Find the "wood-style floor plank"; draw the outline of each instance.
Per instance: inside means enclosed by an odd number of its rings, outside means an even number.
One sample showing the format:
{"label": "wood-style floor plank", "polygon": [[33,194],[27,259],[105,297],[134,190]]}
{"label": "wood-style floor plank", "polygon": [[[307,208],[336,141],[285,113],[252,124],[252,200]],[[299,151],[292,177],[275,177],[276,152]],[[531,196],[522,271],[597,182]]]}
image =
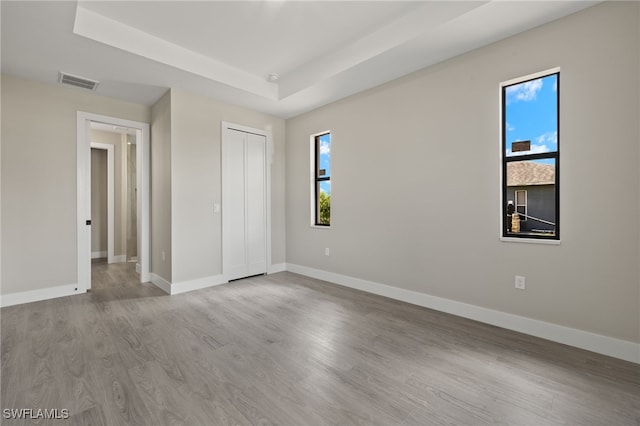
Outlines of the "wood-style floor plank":
{"label": "wood-style floor plank", "polygon": [[99,260],[92,265],[93,289],[86,294],[1,309],[1,409],[69,409],[69,419],[50,421],[42,419],[2,419],[2,424],[109,425],[348,425],[640,425],[640,366],[630,363],[458,317],[288,273],[261,276],[171,297],[149,283],[140,284],[131,263],[109,265]]}

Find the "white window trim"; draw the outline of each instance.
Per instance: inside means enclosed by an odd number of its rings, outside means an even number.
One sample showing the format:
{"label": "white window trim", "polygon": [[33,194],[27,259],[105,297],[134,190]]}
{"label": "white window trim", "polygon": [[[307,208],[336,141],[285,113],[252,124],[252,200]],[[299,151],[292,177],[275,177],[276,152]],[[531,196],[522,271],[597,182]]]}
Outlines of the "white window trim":
{"label": "white window trim", "polygon": [[[332,224],[326,225],[316,225],[315,221],[316,217],[315,208],[316,210],[316,191],[315,184],[316,186],[315,176],[316,172],[315,167],[315,141],[316,137],[326,134],[330,134],[333,147],[333,134],[329,129],[324,131],[310,135],[310,143],[309,147],[310,159],[309,163],[310,167],[310,227],[314,229],[330,229]],[[332,166],[331,175],[331,181],[333,181],[333,168]]]}
{"label": "white window trim", "polygon": [[537,244],[550,245],[560,245],[562,240],[540,239],[527,238],[517,237],[505,237],[501,236],[500,241],[504,242],[527,243]]}
{"label": "white window trim", "polygon": [[[498,215],[500,219],[498,223],[498,229],[499,241],[504,242],[510,242],[530,244],[557,245],[561,245],[561,239],[554,240],[550,239],[540,239],[517,237],[503,237],[502,232],[504,226],[503,205],[506,201],[503,196],[502,179],[502,165],[503,161],[502,156],[502,146],[503,142],[500,135],[500,142],[497,150],[500,167],[500,172],[498,178],[498,188],[500,196],[500,203],[498,206]],[[499,107],[497,116],[498,122],[499,134],[503,135],[503,125],[502,118],[503,114],[502,95],[502,91],[503,87],[519,83],[525,81],[547,76],[547,75],[561,72],[561,67],[555,67],[516,78],[499,83],[497,94]],[[562,212],[560,212],[560,218],[562,218]]]}
{"label": "white window trim", "polygon": [[499,90],[500,88],[499,95],[503,87],[512,85],[520,83],[526,81],[533,80],[537,78],[545,77],[551,74],[559,73],[562,69],[560,67],[556,67],[523,76],[499,83]]}

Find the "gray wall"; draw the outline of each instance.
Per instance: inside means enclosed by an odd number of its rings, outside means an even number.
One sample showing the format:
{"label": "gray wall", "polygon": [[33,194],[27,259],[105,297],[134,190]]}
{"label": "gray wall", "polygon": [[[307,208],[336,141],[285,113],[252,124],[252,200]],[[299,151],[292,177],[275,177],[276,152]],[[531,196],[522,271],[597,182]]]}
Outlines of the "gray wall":
{"label": "gray wall", "polygon": [[92,223],[91,228],[91,246],[92,256],[95,252],[96,257],[106,257],[108,246],[108,238],[107,234],[108,226],[108,193],[107,186],[108,182],[107,157],[107,151],[99,149],[92,149],[91,150],[91,219]]}
{"label": "gray wall", "polygon": [[1,134],[2,144],[1,169],[2,203],[2,267],[1,294],[7,294],[77,283],[76,202],[76,132],[77,110],[149,123],[150,111],[148,107],[101,96],[83,90],[29,81],[2,74],[2,94],[1,98],[2,118]]}
{"label": "gray wall", "polygon": [[[638,51],[638,55],[640,59],[640,25],[637,25],[637,32],[636,36]],[[640,331],[640,307],[637,311],[638,321],[638,328]],[[637,9],[637,22],[640,22],[640,6]],[[640,90],[638,90],[637,95],[637,103],[640,107]],[[639,308],[640,306],[640,277],[639,280],[638,303]],[[636,263],[640,266],[640,249],[636,259]],[[640,135],[640,115],[637,120],[638,126],[638,134]],[[638,188],[640,188],[640,173],[638,173],[637,182],[638,180]],[[638,209],[640,212],[640,197],[638,197]],[[638,160],[640,164],[640,148],[638,154]],[[638,143],[640,143],[640,137],[638,139]],[[637,219],[640,220],[640,218]]]}
{"label": "gray wall", "polygon": [[[639,53],[639,3],[606,3],[431,67],[411,75],[287,121],[287,264],[295,264],[355,277],[634,342],[640,342],[640,246]],[[561,201],[562,243],[558,245],[500,242],[499,82],[556,67],[561,66]],[[309,226],[309,135],[328,129],[332,131],[332,229],[314,229]],[[623,194],[625,201],[624,217],[605,227],[592,227],[611,214]],[[527,277],[527,291],[514,290],[515,274]],[[473,206],[476,220],[469,220],[465,206]],[[331,248],[331,257],[324,256],[324,247]]]}
{"label": "gray wall", "polygon": [[150,212],[151,230],[150,234],[151,258],[150,271],[171,283],[172,276],[171,225],[172,193],[171,188],[171,94],[169,90],[151,109],[151,144],[150,149],[151,177]]}
{"label": "gray wall", "polygon": [[126,197],[127,198],[126,207],[127,224],[126,231],[126,249],[127,261],[137,257],[137,182],[136,137],[132,135],[127,135],[127,143],[131,142],[127,146],[127,174]]}
{"label": "gray wall", "polygon": [[[160,215],[160,222],[153,225],[153,273],[159,270],[158,250],[165,250],[171,257],[171,269],[169,273],[165,271],[159,276],[172,283],[176,283],[215,276],[222,274],[221,215],[213,212],[214,203],[221,203],[220,157],[221,145],[221,121],[227,121],[272,132],[274,144],[274,159],[272,167],[272,264],[285,263],[285,178],[285,120],[178,90],[172,89],[153,109],[152,132],[152,188],[152,197],[170,197],[169,201],[154,201],[152,209],[152,222],[158,222],[154,218]],[[166,203],[170,204],[170,218],[166,218],[168,210]],[[166,158],[170,151],[170,163]]]}

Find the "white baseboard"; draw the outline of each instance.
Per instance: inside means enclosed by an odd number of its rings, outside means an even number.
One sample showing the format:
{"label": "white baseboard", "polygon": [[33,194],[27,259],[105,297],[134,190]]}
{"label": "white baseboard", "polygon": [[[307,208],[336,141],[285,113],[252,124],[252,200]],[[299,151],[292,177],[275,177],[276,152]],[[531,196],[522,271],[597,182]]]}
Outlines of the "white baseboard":
{"label": "white baseboard", "polygon": [[171,283],[154,273],[151,273],[151,282],[162,290],[168,294],[171,294]]}
{"label": "white baseboard", "polygon": [[221,274],[220,275],[212,276],[185,281],[171,284],[170,294],[173,295],[201,289],[215,286],[228,283]]}
{"label": "white baseboard", "polygon": [[107,256],[107,251],[97,251],[91,253],[91,258],[93,259],[102,258],[106,258]]}
{"label": "white baseboard", "polygon": [[123,263],[127,262],[126,257],[126,255],[114,255],[113,257],[113,261],[108,263]]}
{"label": "white baseboard", "polygon": [[171,283],[154,273],[151,273],[151,282],[158,287],[170,295],[174,295],[196,290],[228,283],[228,281],[224,279],[222,275],[213,276],[175,283]]}
{"label": "white baseboard", "polygon": [[640,344],[542,321],[494,310],[439,297],[347,276],[298,265],[287,263],[287,271],[394,299],[467,318],[504,328],[587,350],[640,364]]}
{"label": "white baseboard", "polygon": [[84,293],[87,291],[83,289],[81,291],[77,284],[68,284],[70,285],[65,285],[41,289],[27,291],[7,294],[0,296],[0,307],[4,307],[28,303],[73,295]]}
{"label": "white baseboard", "polygon": [[277,264],[273,264],[268,267],[267,273],[270,274],[281,272],[283,272],[287,270],[287,264],[285,263],[281,263]]}

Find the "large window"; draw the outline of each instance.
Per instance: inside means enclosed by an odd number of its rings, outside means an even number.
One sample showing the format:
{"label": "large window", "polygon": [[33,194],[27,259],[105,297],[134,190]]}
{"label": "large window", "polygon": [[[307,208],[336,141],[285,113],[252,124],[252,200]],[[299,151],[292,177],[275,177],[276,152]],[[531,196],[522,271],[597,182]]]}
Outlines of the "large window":
{"label": "large window", "polygon": [[312,136],[312,165],[313,169],[312,207],[313,211],[312,218],[312,225],[319,226],[329,226],[331,217],[331,135],[328,131]]}
{"label": "large window", "polygon": [[502,236],[508,237],[558,240],[560,235],[559,217],[559,107],[560,73],[557,69],[517,79],[501,84],[502,130]]}

